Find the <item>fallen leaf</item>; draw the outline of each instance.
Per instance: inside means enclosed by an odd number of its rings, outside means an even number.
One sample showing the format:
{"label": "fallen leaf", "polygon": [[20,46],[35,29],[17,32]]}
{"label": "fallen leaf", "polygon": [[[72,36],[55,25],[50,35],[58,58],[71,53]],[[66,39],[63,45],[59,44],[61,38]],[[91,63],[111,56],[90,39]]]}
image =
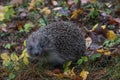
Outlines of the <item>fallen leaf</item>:
{"label": "fallen leaf", "polygon": [[82,14],[83,12],[83,10],[79,9],[77,9],[73,11],[72,14],[71,19],[77,19],[78,15]]}
{"label": "fallen leaf", "polygon": [[52,9],[52,10],[56,11],[62,9],[62,7],[56,7]]}
{"label": "fallen leaf", "polygon": [[86,48],[89,48],[92,42],[92,41],[91,37],[88,37],[84,40],[86,40]]}
{"label": "fallen leaf", "polygon": [[35,1],[37,0],[31,0],[31,2],[29,4],[28,11],[32,10],[35,6]]}
{"label": "fallen leaf", "polygon": [[98,49],[97,52],[105,55],[111,55],[112,54],[111,51],[102,49]]}
{"label": "fallen leaf", "polygon": [[66,76],[62,73],[58,74],[52,74],[55,76],[59,78],[64,78]]}
{"label": "fallen leaf", "polygon": [[84,79],[82,80],[86,80],[89,73],[88,71],[82,70],[82,73],[81,71],[80,76]]}
{"label": "fallen leaf", "polygon": [[76,76],[75,72],[74,71],[74,66],[73,68],[68,70],[64,72],[64,75],[69,78],[72,78]]}
{"label": "fallen leaf", "polygon": [[2,66],[3,65],[4,66],[8,66],[8,65],[10,62],[10,60],[3,60]]}
{"label": "fallen leaf", "polygon": [[20,20],[18,23],[17,21],[17,27],[19,31],[23,29],[23,24]]}
{"label": "fallen leaf", "polygon": [[3,53],[2,52],[1,57],[3,60],[8,60],[9,62],[10,58],[8,54],[9,53]]}
{"label": "fallen leaf", "polygon": [[101,27],[102,29],[106,29],[106,25],[102,25]]}
{"label": "fallen leaf", "polygon": [[111,40],[115,40],[116,38],[116,33],[115,35],[114,31],[110,30],[108,30],[106,34],[107,39]]}
{"label": "fallen leaf", "polygon": [[11,60],[14,61],[14,62],[19,60],[17,55],[13,53],[10,55]]}
{"label": "fallen leaf", "polygon": [[24,49],[22,53],[19,57],[19,59],[21,59],[25,57],[29,57],[28,52],[27,54],[27,49]]}
{"label": "fallen leaf", "polygon": [[46,15],[49,15],[51,12],[51,10],[47,7],[44,8],[40,11]]}
{"label": "fallen leaf", "polygon": [[95,24],[91,30],[88,30],[91,32],[95,30],[98,26],[98,24],[99,23]]}
{"label": "fallen leaf", "polygon": [[29,61],[27,57],[24,57],[23,60],[24,64],[27,65],[29,64]]}
{"label": "fallen leaf", "polygon": [[3,12],[0,12],[0,21],[3,21],[5,19],[4,14]]}

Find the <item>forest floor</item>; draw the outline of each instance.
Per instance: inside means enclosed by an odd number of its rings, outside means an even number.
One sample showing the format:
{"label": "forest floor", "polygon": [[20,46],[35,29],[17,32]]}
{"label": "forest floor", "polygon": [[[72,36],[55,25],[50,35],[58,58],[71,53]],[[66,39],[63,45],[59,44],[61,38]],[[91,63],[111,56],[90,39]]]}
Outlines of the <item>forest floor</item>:
{"label": "forest floor", "polygon": [[[0,1],[0,56],[1,54],[0,61],[0,80],[55,80],[120,80],[120,0],[3,0],[5,1]],[[28,56],[26,50],[26,43],[25,41],[29,35],[33,32],[37,30],[41,27],[43,27],[53,22],[57,22],[58,21],[70,21],[75,23],[79,26],[86,41],[86,52],[87,56],[85,56],[78,60],[78,61],[75,66],[71,67],[71,62],[66,63],[63,71],[56,69],[52,71],[48,70],[44,68],[40,65],[33,64],[29,62]]]}

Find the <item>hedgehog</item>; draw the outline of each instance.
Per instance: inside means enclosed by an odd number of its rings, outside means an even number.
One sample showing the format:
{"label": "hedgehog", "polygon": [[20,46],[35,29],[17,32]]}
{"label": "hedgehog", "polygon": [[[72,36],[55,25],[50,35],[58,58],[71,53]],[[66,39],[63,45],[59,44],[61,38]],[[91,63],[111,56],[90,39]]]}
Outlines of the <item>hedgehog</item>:
{"label": "hedgehog", "polygon": [[26,43],[27,51],[30,56],[30,59],[34,60],[38,60],[38,62],[45,64],[50,64],[55,66],[58,65],[62,65],[68,61],[73,61],[73,62],[78,60],[80,58],[85,55],[86,46],[85,45],[85,41],[80,29],[77,25],[71,22],[68,22],[63,21],[59,22],[54,22],[46,26],[42,27],[35,32],[34,32],[27,38]]}

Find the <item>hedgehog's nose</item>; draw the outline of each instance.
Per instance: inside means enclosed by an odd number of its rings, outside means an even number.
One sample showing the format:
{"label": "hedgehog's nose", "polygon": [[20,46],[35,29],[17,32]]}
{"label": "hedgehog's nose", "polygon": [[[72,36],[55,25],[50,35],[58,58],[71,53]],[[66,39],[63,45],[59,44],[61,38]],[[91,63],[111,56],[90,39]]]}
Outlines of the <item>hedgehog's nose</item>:
{"label": "hedgehog's nose", "polygon": [[34,53],[35,56],[39,56],[39,53]]}

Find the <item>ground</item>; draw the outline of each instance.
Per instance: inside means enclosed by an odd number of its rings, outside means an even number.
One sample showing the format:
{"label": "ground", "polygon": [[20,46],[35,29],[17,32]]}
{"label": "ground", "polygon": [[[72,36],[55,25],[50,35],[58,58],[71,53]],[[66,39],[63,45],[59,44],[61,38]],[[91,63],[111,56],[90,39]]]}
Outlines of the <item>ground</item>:
{"label": "ground", "polygon": [[[120,0],[112,0],[108,1],[100,0],[24,0],[13,0],[9,1],[1,1],[0,4],[0,53],[1,57],[0,58],[0,80],[10,79],[11,80],[28,80],[30,79],[35,80],[39,79],[46,80],[97,80],[119,80],[120,78],[120,73],[119,75],[120,70],[119,65],[120,67],[120,13]],[[70,62],[67,63],[66,66],[62,72],[60,69],[56,69],[52,71],[46,69],[39,65],[29,63],[28,57],[26,53],[25,41],[30,34],[40,28],[43,27],[48,24],[57,21],[71,21],[75,23],[79,26],[84,37],[86,41],[86,53],[84,53],[88,56],[85,56],[78,60],[78,61],[75,66],[72,66]]]}

